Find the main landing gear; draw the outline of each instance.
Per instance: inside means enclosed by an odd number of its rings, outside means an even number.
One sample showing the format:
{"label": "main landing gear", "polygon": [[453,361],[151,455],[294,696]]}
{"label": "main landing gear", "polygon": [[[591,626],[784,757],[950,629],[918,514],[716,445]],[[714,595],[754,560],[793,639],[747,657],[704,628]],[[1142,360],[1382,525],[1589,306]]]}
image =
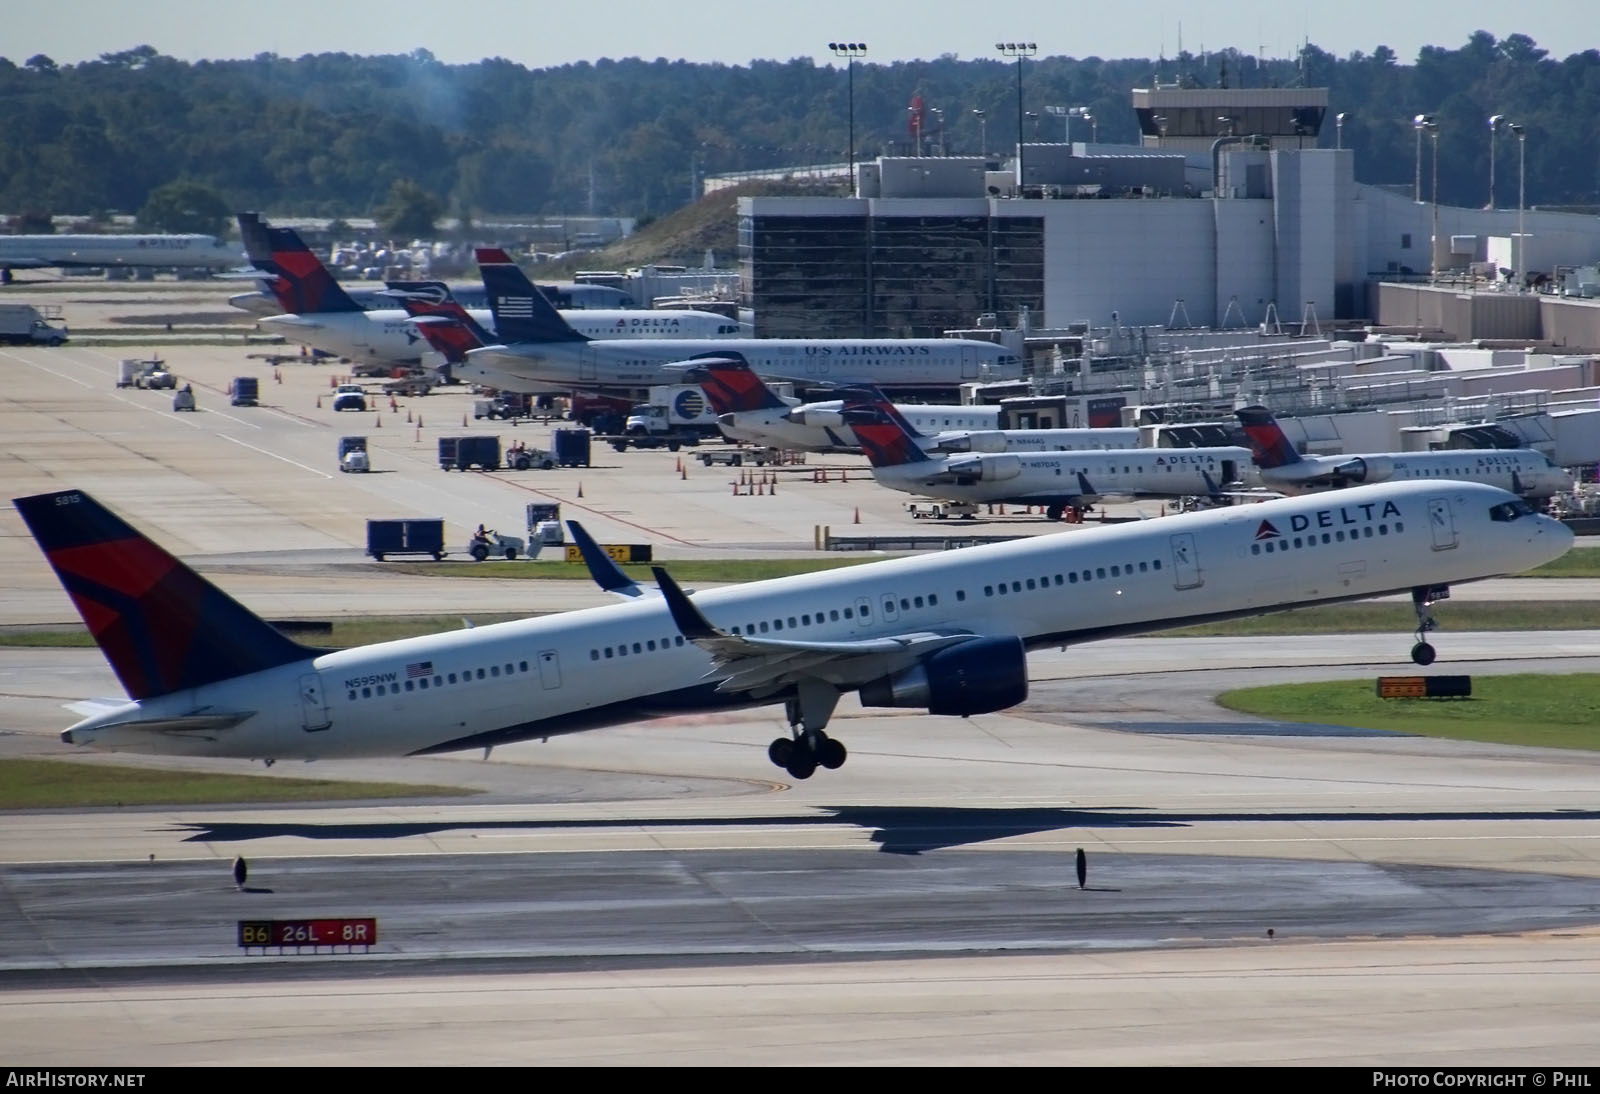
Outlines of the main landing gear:
{"label": "main landing gear", "polygon": [[1413,606],[1418,619],[1417,640],[1411,651],[1411,658],[1419,666],[1431,665],[1436,660],[1436,649],[1425,640],[1428,633],[1438,628],[1438,624],[1430,609],[1432,604],[1449,598],[1449,586],[1419,586],[1412,589]]}
{"label": "main landing gear", "polygon": [[804,681],[798,687],[797,695],[785,702],[792,738],[775,738],[768,747],[769,760],[799,781],[809,778],[819,766],[832,770],[841,767],[847,759],[847,750],[841,742],[828,736],[824,729],[838,701],[839,692],[830,685],[819,681]]}

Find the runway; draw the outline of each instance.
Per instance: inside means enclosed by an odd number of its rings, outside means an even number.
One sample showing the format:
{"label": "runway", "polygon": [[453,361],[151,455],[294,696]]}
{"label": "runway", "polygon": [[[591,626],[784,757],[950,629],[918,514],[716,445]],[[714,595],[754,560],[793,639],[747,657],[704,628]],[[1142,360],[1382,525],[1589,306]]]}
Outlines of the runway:
{"label": "runway", "polygon": [[[480,793],[422,801],[13,812],[0,819],[0,1024],[16,1065],[839,1064],[1594,1064],[1600,906],[1600,755],[1281,724],[1222,711],[1210,696],[1249,683],[1408,672],[1406,634],[1254,639],[1123,639],[1032,655],[1030,700],[1005,713],[953,720],[842,704],[832,730],[851,750],[846,767],[797,784],[765,761],[766,742],[783,729],[777,709],[678,718],[460,756],[290,766],[86,756],[79,761],[433,783]],[[286,375],[280,408],[179,424],[152,393],[114,393],[94,356],[33,353],[0,408],[17,493],[76,483],[98,492],[266,614],[480,611],[539,586],[408,578],[353,562],[366,504],[448,506],[447,520],[470,527],[488,505],[514,511],[527,483],[576,505],[577,476],[448,476],[426,466],[427,436],[396,439],[388,481],[325,474],[340,420],[311,406],[323,373]],[[582,473],[604,537],[639,536],[688,555],[743,541],[804,553],[811,523],[905,523],[896,500],[867,483],[797,484],[771,512],[732,497],[725,483],[678,478],[662,453]],[[96,650],[0,649],[0,755],[60,756],[61,702],[117,690]],[[1600,632],[1458,633],[1439,633],[1440,667],[1456,673],[1598,671]],[[239,919],[372,915],[381,927],[372,953],[244,953],[235,943]],[[9,512],[0,537],[0,624],[69,620],[71,607]],[[1596,585],[1496,581],[1496,598],[1593,598]],[[221,383],[241,362],[196,352],[178,372]],[[535,611],[604,600],[575,582]],[[250,864],[244,892],[230,878],[235,856]],[[1090,870],[1080,891],[1072,863],[1081,847]]]}

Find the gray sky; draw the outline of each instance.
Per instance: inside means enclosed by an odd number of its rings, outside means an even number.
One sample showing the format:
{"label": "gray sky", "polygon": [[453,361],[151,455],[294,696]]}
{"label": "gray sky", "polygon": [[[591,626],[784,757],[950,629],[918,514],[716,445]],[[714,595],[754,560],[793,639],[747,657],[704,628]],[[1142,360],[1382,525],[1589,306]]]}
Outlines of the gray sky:
{"label": "gray sky", "polygon": [[948,53],[964,58],[996,56],[994,42],[1021,38],[1038,44],[1040,54],[1104,58],[1174,56],[1181,46],[1193,53],[1230,46],[1271,58],[1292,56],[1303,38],[1340,57],[1386,44],[1408,63],[1424,44],[1457,48],[1478,28],[1501,38],[1525,33],[1556,58],[1600,47],[1600,3],[1584,0],[1515,4],[1500,0],[1335,0],[1291,9],[1281,0],[1228,0],[1204,5],[1188,0],[1048,4],[1001,13],[969,0],[922,0],[918,3],[829,0],[692,0],[685,4],[651,0],[469,0],[455,5],[432,0],[381,0],[357,5],[346,0],[155,0],[8,0],[0,54],[18,63],[39,52],[64,65],[144,44],[184,60],[248,57],[265,50],[287,56],[324,52],[388,55],[425,47],[443,62],[465,63],[496,55],[536,68],[605,57],[658,57],[733,64],[806,56],[832,62],[825,43],[838,39],[867,43],[870,62],[930,58]]}

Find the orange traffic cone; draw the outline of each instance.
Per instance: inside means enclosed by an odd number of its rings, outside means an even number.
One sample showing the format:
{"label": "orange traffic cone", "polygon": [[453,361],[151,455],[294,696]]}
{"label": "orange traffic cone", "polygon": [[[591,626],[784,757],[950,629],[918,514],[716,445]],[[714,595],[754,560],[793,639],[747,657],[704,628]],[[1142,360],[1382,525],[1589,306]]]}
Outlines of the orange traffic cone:
{"label": "orange traffic cone", "polygon": [[408,407],[407,416],[407,423],[412,423],[412,413]]}
{"label": "orange traffic cone", "polygon": [[375,414],[375,423],[374,428],[382,428],[381,414]]}
{"label": "orange traffic cone", "polygon": [[687,479],[687,475],[686,468],[682,466],[680,460],[680,477],[683,481]]}
{"label": "orange traffic cone", "polygon": [[281,384],[282,382],[281,373],[279,369],[275,368],[274,371],[274,379],[276,383]]}
{"label": "orange traffic cone", "polygon": [[467,416],[464,412],[462,419],[462,427],[466,428],[468,424],[467,420]]}
{"label": "orange traffic cone", "polygon": [[676,461],[677,465],[676,469],[681,472],[683,469],[683,464],[681,456]]}
{"label": "orange traffic cone", "polygon": [[582,486],[581,480],[578,485],[577,492],[577,497],[581,498],[584,497],[583,487]]}
{"label": "orange traffic cone", "polygon": [[419,412],[416,419],[416,424],[419,431],[423,424],[423,419]]}
{"label": "orange traffic cone", "polygon": [[859,507],[856,507],[854,515],[854,519],[853,523],[860,524],[861,522]]}
{"label": "orange traffic cone", "polygon": [[321,398],[318,394],[316,401],[316,406],[319,410],[322,407]]}

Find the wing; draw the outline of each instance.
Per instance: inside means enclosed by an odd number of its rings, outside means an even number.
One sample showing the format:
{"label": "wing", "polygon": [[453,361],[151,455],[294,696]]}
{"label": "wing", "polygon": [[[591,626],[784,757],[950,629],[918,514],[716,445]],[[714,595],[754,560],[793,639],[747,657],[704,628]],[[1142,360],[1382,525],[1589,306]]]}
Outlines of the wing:
{"label": "wing", "polygon": [[713,655],[713,670],[707,676],[721,676],[716,689],[725,692],[749,692],[758,697],[773,694],[804,679],[818,679],[847,690],[910,665],[933,651],[973,639],[974,632],[917,632],[851,641],[825,642],[778,640],[729,633],[712,625],[662,567],[651,567],[677,627],[686,639]]}

